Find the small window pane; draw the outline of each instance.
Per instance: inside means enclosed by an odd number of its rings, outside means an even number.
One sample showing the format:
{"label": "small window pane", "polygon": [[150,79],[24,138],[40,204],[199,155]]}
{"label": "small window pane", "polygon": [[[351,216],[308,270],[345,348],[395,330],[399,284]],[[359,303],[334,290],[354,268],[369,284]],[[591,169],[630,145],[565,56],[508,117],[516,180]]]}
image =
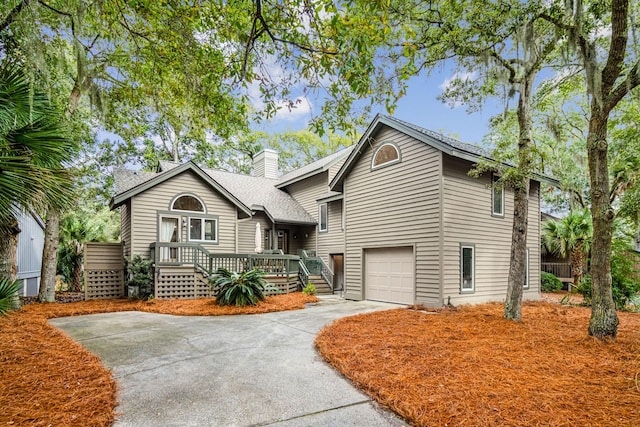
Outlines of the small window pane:
{"label": "small window pane", "polygon": [[529,253],[529,249],[526,249],[525,260],[525,274],[524,289],[529,289],[530,285],[529,272],[529,258],[530,260]]}
{"label": "small window pane", "polygon": [[213,220],[205,220],[204,240],[212,241],[216,240],[215,231],[215,221]]}
{"label": "small window pane", "polygon": [[374,167],[382,165],[399,159],[399,154],[395,146],[390,144],[385,144],[376,151],[372,166]]}
{"label": "small window pane", "polygon": [[320,205],[320,221],[319,228],[320,226],[320,231],[326,231],[328,226],[327,221],[328,223],[327,212],[327,204],[324,204]]}
{"label": "small window pane", "polygon": [[504,187],[500,186],[495,186],[500,178],[494,175],[492,180],[494,185],[492,189],[492,214],[500,216],[504,215]]}
{"label": "small window pane", "polygon": [[503,213],[502,198],[502,191],[504,191],[500,188],[494,187],[493,192],[494,192],[493,209],[494,214],[502,215]]}
{"label": "small window pane", "polygon": [[473,247],[462,247],[462,290],[473,290]]}
{"label": "small window pane", "polygon": [[178,210],[192,211],[199,212],[204,212],[204,208],[201,202],[193,196],[186,195],[180,197],[174,201],[173,209]]}
{"label": "small window pane", "polygon": [[202,220],[199,218],[191,218],[190,221],[190,227],[189,236],[190,240],[201,240],[202,238]]}

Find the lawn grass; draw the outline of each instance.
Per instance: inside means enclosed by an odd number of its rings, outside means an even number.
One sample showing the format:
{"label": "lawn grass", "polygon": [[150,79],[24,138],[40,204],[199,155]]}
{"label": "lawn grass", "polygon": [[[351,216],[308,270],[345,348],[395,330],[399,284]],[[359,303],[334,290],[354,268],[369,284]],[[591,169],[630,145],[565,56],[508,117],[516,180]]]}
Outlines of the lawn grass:
{"label": "lawn grass", "polygon": [[207,316],[237,314],[250,314],[299,309],[303,308],[306,303],[318,301],[317,297],[296,293],[267,298],[256,306],[240,308],[227,306],[222,308],[214,304],[212,299],[132,301],[128,300],[98,300],[69,303],[30,304],[4,318],[0,318],[0,410],[0,425],[59,426],[109,426],[114,422],[117,399],[117,385],[109,371],[103,367],[98,357],[92,354],[63,333],[50,325],[48,319],[58,317],[122,311],[141,311],[166,314]]}
{"label": "lawn grass", "polygon": [[590,308],[568,307],[546,302],[525,303],[522,323],[503,320],[503,304],[487,304],[428,312],[412,309],[401,309],[360,315],[338,320],[321,331],[316,340],[316,346],[325,359],[360,388],[384,406],[397,413],[414,426],[640,426],[640,314],[621,312],[618,338],[614,342],[603,343],[587,335]]}

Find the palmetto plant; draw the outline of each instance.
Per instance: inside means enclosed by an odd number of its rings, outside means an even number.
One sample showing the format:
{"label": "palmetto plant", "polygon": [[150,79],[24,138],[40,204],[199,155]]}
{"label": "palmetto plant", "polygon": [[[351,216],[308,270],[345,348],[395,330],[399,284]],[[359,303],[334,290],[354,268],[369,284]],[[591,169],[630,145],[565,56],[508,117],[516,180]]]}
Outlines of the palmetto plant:
{"label": "palmetto plant", "polygon": [[7,312],[17,307],[16,304],[17,296],[16,294],[19,286],[17,281],[13,281],[8,278],[2,278],[0,281],[0,315],[6,315]]}
{"label": "palmetto plant", "polygon": [[264,278],[265,272],[255,269],[241,273],[233,272],[223,268],[219,268],[216,272],[212,279],[212,285],[216,299],[217,304],[222,305],[234,305],[239,307],[243,307],[247,305],[255,305],[260,301],[265,300],[264,292],[268,285]]}
{"label": "palmetto plant", "polygon": [[591,216],[588,209],[571,211],[567,216],[559,220],[548,220],[543,223],[541,232],[543,252],[551,253],[565,257],[571,256],[574,278],[574,286],[577,287],[583,274],[591,244],[592,234],[592,227]]}
{"label": "palmetto plant", "polygon": [[0,226],[12,221],[10,207],[13,203],[26,208],[58,206],[68,201],[71,195],[70,188],[71,179],[64,163],[71,161],[77,146],[66,135],[63,124],[63,115],[52,106],[44,93],[37,92],[20,67],[6,60],[0,66]]}

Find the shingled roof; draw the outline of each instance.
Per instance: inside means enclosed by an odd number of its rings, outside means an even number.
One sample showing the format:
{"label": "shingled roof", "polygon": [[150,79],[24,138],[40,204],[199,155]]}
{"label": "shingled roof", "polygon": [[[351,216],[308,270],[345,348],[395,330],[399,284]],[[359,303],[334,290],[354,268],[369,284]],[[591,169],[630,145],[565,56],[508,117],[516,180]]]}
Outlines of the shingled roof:
{"label": "shingled roof", "polygon": [[308,177],[327,170],[332,166],[349,155],[353,149],[353,146],[350,146],[334,153],[288,173],[280,177],[277,187],[281,188]]}
{"label": "shingled roof", "polygon": [[[280,181],[265,178],[227,172],[212,169],[198,168],[194,164],[193,166],[208,176],[214,185],[218,185],[242,205],[254,211],[264,211],[273,221],[281,223],[316,224],[317,222],[292,196],[274,186]],[[129,193],[130,197],[135,194],[135,190],[138,186],[143,192],[147,185],[153,185],[152,179],[157,179],[157,183],[162,182],[162,177],[180,168],[184,168],[185,164],[167,161],[160,161],[160,173],[135,171],[120,169],[114,170],[113,174],[117,192],[112,201],[112,207],[119,205],[124,194]]]}

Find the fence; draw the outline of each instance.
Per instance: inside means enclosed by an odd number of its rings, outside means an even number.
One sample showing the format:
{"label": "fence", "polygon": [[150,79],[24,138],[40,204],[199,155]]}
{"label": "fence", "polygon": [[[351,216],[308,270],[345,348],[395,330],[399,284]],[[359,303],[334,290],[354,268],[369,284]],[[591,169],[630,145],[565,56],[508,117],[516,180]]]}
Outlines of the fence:
{"label": "fence", "polygon": [[84,264],[85,300],[94,299],[119,298],[125,296],[124,287],[124,275],[125,271],[124,264],[123,252],[121,243],[85,242]]}

